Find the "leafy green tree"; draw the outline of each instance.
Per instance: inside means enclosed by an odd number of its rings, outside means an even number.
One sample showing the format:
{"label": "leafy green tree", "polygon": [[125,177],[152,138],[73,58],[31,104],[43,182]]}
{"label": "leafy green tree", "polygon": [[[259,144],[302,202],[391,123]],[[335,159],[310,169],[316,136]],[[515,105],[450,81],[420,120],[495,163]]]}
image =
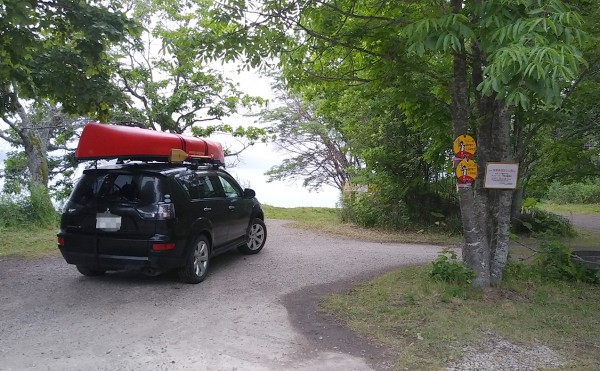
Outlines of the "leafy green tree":
{"label": "leafy green tree", "polygon": [[[224,1],[213,11],[220,15],[219,24],[227,31],[227,50],[236,49],[229,54],[233,57],[244,51],[252,65],[279,53],[287,81],[295,87],[317,80],[347,81],[350,85],[377,81],[411,81],[409,74],[416,73],[423,75],[421,87],[449,112],[453,135],[446,138],[449,147],[454,136],[470,133],[477,138],[478,146],[477,160],[480,178],[472,188],[461,188],[458,192],[461,209],[464,236],[463,257],[465,264],[478,274],[473,283],[482,287],[500,282],[507,257],[512,191],[484,189],[481,178],[487,162],[513,162],[514,158],[511,145],[511,124],[516,107],[527,110],[535,105],[558,106],[563,98],[562,92],[576,79],[584,59],[579,48],[584,39],[581,16],[560,0],[453,0],[446,2],[387,2],[363,0],[319,1],[277,1],[247,5],[234,1]],[[259,41],[266,45],[278,45],[261,52],[256,46]],[[398,99],[398,105],[404,104],[406,99]],[[420,122],[421,127],[429,127],[428,123]],[[410,90],[414,96],[419,90]],[[424,105],[420,110],[430,109]]]}
{"label": "leafy green tree", "polygon": [[[576,45],[582,40],[581,17],[560,1],[467,1],[453,0],[450,4],[434,9],[439,12],[435,18],[420,20],[411,24],[404,30],[410,43],[409,50],[419,53],[432,52],[452,55],[453,75],[451,115],[455,137],[473,130],[477,132],[479,174],[484,174],[486,162],[514,162],[514,155],[511,150],[511,123],[515,107],[529,109],[534,102],[548,105],[561,104],[561,89],[576,77],[583,59]],[[512,191],[484,189],[480,179],[473,189],[459,189],[459,195],[464,232],[463,258],[467,266],[477,271],[476,284],[486,286],[500,282],[507,257]]]}
{"label": "leafy green tree", "polygon": [[335,116],[331,116],[319,111],[320,106],[317,98],[313,96],[309,102],[303,99],[301,95],[287,92],[284,87],[278,99],[283,105],[272,110],[265,111],[261,117],[266,123],[273,123],[268,132],[274,137],[273,142],[279,151],[290,156],[279,165],[273,167],[265,174],[269,176],[269,181],[280,180],[288,178],[297,179],[302,179],[305,187],[315,190],[327,185],[337,188],[341,192],[350,182],[351,176],[357,172],[362,166],[361,162],[352,152],[346,137],[340,128],[340,121]]}
{"label": "leafy green tree", "polygon": [[191,2],[186,6],[177,1],[146,1],[130,0],[134,18],[142,22],[144,30],[140,38],[132,40],[129,48],[116,50],[116,56],[121,62],[118,72],[118,85],[128,97],[119,108],[111,115],[111,121],[116,123],[131,124],[156,130],[178,133],[191,132],[197,136],[208,136],[216,132],[231,134],[240,140],[241,148],[227,149],[227,155],[235,155],[256,141],[265,139],[265,131],[255,127],[248,128],[219,124],[220,119],[236,113],[241,109],[247,109],[264,104],[263,98],[248,95],[240,91],[239,85],[211,66],[207,57],[198,53],[195,45],[194,34],[205,31],[192,9],[202,12],[205,8],[203,1]]}
{"label": "leafy green tree", "polygon": [[58,106],[64,112],[81,114],[92,113],[105,118],[110,107],[123,98],[118,89],[109,79],[115,70],[115,62],[108,54],[109,48],[123,40],[127,34],[136,33],[136,27],[118,7],[118,2],[63,0],[50,1],[18,0],[4,0],[0,6],[0,118],[7,128],[0,131],[0,138],[18,147],[23,147],[26,153],[30,188],[47,188],[49,172],[47,159],[51,136],[59,123],[63,125],[69,123],[59,117],[63,114],[56,111]]}
{"label": "leafy green tree", "polygon": [[3,0],[0,11],[0,114],[15,114],[19,109],[19,99],[29,99],[34,100],[47,99],[57,102],[61,102],[65,111],[71,113],[106,113],[110,105],[120,99],[119,91],[110,82],[110,77],[116,65],[107,54],[109,48],[124,39],[125,35],[136,32],[136,26],[120,9],[118,2],[65,0],[46,1],[30,0]]}
{"label": "leafy green tree", "polygon": [[598,123],[599,114],[596,102],[600,99],[600,10],[595,1],[579,0],[571,3],[580,11],[583,21],[582,28],[587,34],[590,40],[582,49],[583,55],[588,62],[580,71],[576,78],[562,90],[563,103],[559,106],[553,106],[534,104],[528,110],[516,109],[513,118],[513,141],[515,158],[520,164],[520,172],[521,178],[513,200],[513,217],[517,217],[521,209],[521,202],[524,196],[528,197],[543,198],[550,185],[555,180],[567,183],[578,182],[600,175],[600,135]]}

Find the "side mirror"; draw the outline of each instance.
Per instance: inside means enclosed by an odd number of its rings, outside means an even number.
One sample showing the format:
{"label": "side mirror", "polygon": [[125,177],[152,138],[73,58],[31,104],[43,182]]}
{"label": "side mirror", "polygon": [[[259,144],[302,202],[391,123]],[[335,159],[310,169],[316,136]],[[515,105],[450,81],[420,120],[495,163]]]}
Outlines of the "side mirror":
{"label": "side mirror", "polygon": [[253,190],[249,188],[245,188],[243,192],[243,197],[246,198],[254,198],[256,196],[256,192]]}

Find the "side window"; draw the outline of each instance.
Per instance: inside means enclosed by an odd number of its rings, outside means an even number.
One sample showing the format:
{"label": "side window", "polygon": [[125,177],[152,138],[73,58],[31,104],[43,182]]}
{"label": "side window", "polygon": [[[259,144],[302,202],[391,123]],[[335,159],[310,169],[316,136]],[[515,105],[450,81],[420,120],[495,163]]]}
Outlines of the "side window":
{"label": "side window", "polygon": [[213,198],[218,196],[218,194],[217,190],[214,185],[209,176],[205,174],[198,174],[199,184],[200,187],[202,191],[204,199],[205,198]]}
{"label": "side window", "polygon": [[189,195],[191,199],[198,199],[202,198],[202,194],[201,189],[202,191],[199,180],[195,173],[185,173],[175,177],[181,185],[186,191]]}
{"label": "side window", "polygon": [[219,179],[224,190],[226,198],[233,198],[240,197],[242,196],[241,189],[230,179],[226,178],[221,175],[219,175]]}
{"label": "side window", "polygon": [[208,175],[204,174],[189,173],[185,173],[177,177],[177,179],[184,189],[185,189],[192,199],[214,198],[219,196],[217,187],[215,187],[214,181]]}

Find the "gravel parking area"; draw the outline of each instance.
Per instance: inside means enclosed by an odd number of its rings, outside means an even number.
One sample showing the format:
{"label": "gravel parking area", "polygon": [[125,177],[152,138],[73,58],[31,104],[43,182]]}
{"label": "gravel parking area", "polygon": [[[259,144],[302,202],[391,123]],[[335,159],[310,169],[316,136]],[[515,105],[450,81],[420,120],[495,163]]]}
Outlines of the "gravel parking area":
{"label": "gravel parking area", "polygon": [[[351,283],[353,277],[365,277],[402,265],[428,262],[435,258],[439,246],[366,243],[285,227],[286,222],[268,220],[269,239],[263,253],[247,257],[235,251],[213,259],[212,274],[200,285],[181,284],[173,274],[151,277],[123,272],[94,278],[84,277],[58,255],[36,260],[4,259],[0,264],[0,370],[323,370],[366,370],[383,367],[381,361],[373,358],[363,340],[350,341],[357,347],[343,348],[332,344],[341,337],[350,339],[342,329],[339,336],[331,336],[329,327],[302,327],[301,314],[288,312],[286,302],[292,309],[311,312],[314,308],[293,303],[305,303],[311,295],[311,287],[331,285],[332,290],[341,287],[339,282]],[[323,340],[332,343],[324,347]]]}

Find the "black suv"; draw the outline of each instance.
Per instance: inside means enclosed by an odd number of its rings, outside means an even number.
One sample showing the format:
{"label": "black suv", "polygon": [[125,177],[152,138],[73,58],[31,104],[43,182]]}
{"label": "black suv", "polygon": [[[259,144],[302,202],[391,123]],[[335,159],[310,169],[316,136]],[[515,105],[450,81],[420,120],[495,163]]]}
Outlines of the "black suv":
{"label": "black suv", "polygon": [[177,165],[165,163],[142,163],[136,162],[85,170],[64,209],[58,235],[58,246],[67,263],[74,264],[82,275],[93,276],[104,274],[107,270],[140,269],[151,275],[176,268],[182,280],[188,283],[199,283],[207,277],[211,257],[237,247],[244,254],[255,254],[261,251],[266,241],[267,235],[263,212],[253,190],[241,188],[231,175],[221,169],[211,166]]}

